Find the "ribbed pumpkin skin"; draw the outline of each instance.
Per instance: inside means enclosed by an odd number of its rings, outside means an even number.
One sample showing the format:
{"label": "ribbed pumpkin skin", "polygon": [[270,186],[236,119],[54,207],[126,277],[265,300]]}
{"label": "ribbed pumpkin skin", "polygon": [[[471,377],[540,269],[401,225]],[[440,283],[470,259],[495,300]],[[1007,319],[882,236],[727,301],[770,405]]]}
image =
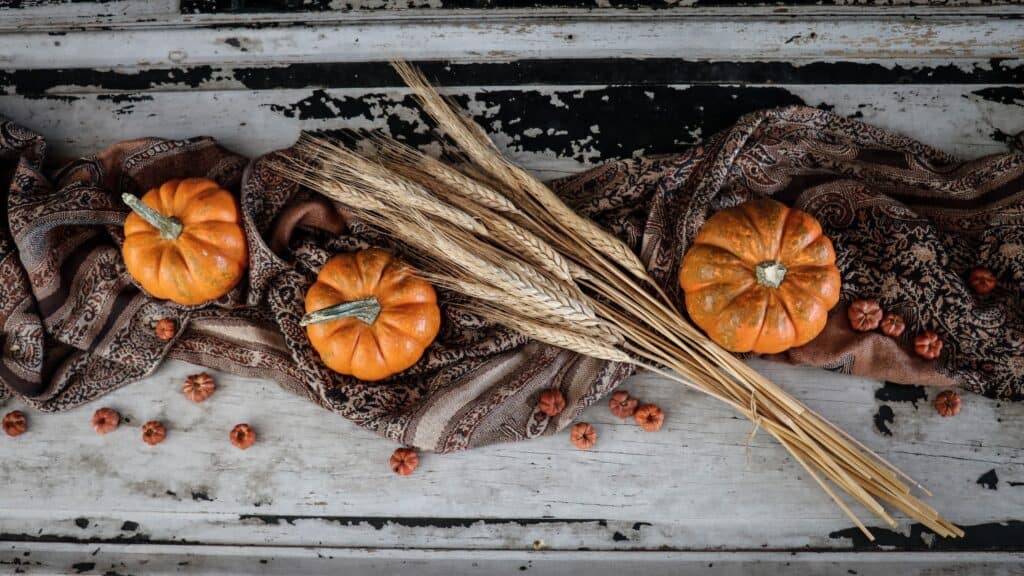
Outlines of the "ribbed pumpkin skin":
{"label": "ribbed pumpkin skin", "polygon": [[415,275],[414,270],[384,250],[370,248],[354,253],[336,255],[327,262],[306,294],[305,307],[307,314],[343,303],[376,297],[382,309],[372,325],[351,316],[306,326],[307,336],[323,361],[333,371],[367,381],[377,381],[414,366],[437,335],[440,327],[440,313],[434,289],[429,282]]}
{"label": "ribbed pumpkin skin", "polygon": [[247,247],[238,205],[232,194],[214,182],[204,178],[169,181],[149,191],[141,198],[142,202],[165,216],[177,218],[183,225],[182,234],[176,239],[162,238],[158,229],[132,211],[124,223],[125,238],[122,253],[128,272],[152,296],[185,305],[198,305],[223,296],[236,286],[244,275],[248,262]]}
{"label": "ribbed pumpkin skin", "polygon": [[[704,224],[684,258],[679,273],[679,282],[685,293],[685,304],[690,317],[715,342],[731,352],[778,353],[807,343],[823,330],[829,312],[839,301],[841,280],[832,243],[823,233],[819,223],[809,214],[786,206],[774,200],[758,199],[716,213]],[[771,261],[781,263],[787,270],[777,289],[759,283],[756,272],[758,264]]]}

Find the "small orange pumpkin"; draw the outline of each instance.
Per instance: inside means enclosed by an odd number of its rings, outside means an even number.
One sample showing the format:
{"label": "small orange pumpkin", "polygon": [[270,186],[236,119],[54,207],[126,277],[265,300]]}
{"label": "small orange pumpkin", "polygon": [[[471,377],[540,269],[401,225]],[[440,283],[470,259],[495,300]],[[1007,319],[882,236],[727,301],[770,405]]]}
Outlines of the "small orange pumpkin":
{"label": "small orange pumpkin", "polygon": [[247,247],[238,205],[232,194],[211,180],[204,178],[192,178],[183,180],[171,180],[147,192],[141,199],[126,193],[121,198],[132,210],[125,221],[122,254],[128,271],[141,287],[154,297],[185,305],[198,305],[223,296],[240,282],[248,265]]}
{"label": "small orange pumpkin", "polygon": [[715,343],[732,352],[777,353],[809,342],[824,329],[828,313],[838,302],[841,282],[831,241],[823,234],[820,224],[810,215],[769,199],[758,199],[715,213],[702,227],[684,258],[679,273],[679,282],[685,293],[685,304],[690,317]]}
{"label": "small orange pumpkin", "polygon": [[417,276],[412,268],[384,250],[371,248],[354,253],[336,255],[325,264],[307,293],[305,301],[306,314],[301,321],[313,347],[327,366],[336,372],[368,381],[380,380],[413,366],[436,337],[440,326],[440,312],[433,287],[425,280]]}

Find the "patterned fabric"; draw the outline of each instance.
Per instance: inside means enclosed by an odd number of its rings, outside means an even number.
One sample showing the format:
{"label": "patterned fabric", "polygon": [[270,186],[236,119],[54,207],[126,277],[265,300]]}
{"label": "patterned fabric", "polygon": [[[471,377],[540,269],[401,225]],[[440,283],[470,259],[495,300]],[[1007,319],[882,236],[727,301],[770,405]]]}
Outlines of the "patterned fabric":
{"label": "patterned fabric", "polygon": [[[47,175],[42,168],[47,146],[40,137],[9,122],[0,122],[0,176],[9,186],[5,205],[9,228],[0,237],[0,398],[15,394],[42,411],[72,408],[151,373],[168,357],[240,374],[267,378],[393,440],[429,450],[450,451],[555,433],[629,375],[629,369],[540,344],[442,304],[442,332],[421,361],[404,373],[380,383],[366,383],[331,373],[324,367],[299,326],[305,292],[327,257],[371,245],[403,251],[347,215],[344,209],[280,179],[268,169],[268,156],[249,162],[204,137],[180,141],[149,139],[124,142]],[[843,280],[843,304],[832,315],[823,336],[779,358],[904,383],[960,386],[992,396],[1018,400],[1024,393],[1024,321],[1020,304],[1024,259],[1024,155],[1001,155],[965,163],[908,139],[816,109],[789,108],[749,114],[733,128],[682,155],[615,162],[553,184],[572,206],[614,231],[637,249],[661,283],[681,300],[675,278],[683,251],[710,213],[759,195],[772,195],[817,216],[835,243]],[[200,307],[183,307],[150,298],[129,277],[120,258],[121,226],[127,211],[119,199],[122,192],[140,194],[171,177],[205,176],[240,194],[252,266],[247,282],[216,302]],[[885,309],[902,312],[909,326],[902,340],[851,331],[844,304],[861,297],[877,297]],[[929,328],[942,334],[947,345],[940,361],[924,363],[912,353],[912,335]],[[1001,287],[983,298],[972,293],[964,278],[976,264],[995,270]],[[550,386],[564,391],[570,408],[552,419],[535,409],[537,394]],[[179,332],[169,343],[155,338],[153,326],[161,318],[175,318]]]}

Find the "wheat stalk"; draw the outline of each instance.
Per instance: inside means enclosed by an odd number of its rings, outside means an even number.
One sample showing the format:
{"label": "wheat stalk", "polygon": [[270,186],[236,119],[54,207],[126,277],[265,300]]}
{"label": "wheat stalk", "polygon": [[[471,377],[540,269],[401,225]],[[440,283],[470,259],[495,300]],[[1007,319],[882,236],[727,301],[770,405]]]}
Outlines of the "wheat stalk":
{"label": "wheat stalk", "polygon": [[962,536],[962,531],[910,493],[906,476],[703,335],[683,317],[625,244],[567,207],[553,192],[525,171],[503,158],[481,129],[436,92],[413,67],[400,63],[394,66],[413,89],[424,108],[459,148],[470,164],[455,168],[387,139],[375,139],[379,156],[373,160],[322,139],[304,137],[297,146],[298,154],[274,166],[284,176],[342,203],[366,220],[408,246],[420,257],[426,278],[468,298],[467,309],[544,342],[598,358],[634,364],[711,395],[740,412],[777,439],[870,539],[874,537],[834,489],[838,488],[892,527],[897,525],[883,504],[899,509],[942,536]]}

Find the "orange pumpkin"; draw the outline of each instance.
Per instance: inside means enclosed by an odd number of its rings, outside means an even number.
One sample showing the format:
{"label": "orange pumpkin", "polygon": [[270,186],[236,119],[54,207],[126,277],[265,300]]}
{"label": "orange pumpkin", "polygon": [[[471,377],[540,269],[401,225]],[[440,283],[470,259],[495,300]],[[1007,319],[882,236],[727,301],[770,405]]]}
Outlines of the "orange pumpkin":
{"label": "orange pumpkin", "polygon": [[198,305],[223,296],[238,284],[244,275],[248,260],[247,248],[238,205],[232,194],[207,178],[192,178],[183,180],[171,180],[149,191],[140,199],[130,194],[123,194],[122,199],[132,210],[124,224],[125,239],[122,252],[128,272],[151,296],[185,305]]}
{"label": "orange pumpkin", "polygon": [[417,276],[412,268],[384,250],[367,249],[355,253],[336,255],[327,262],[306,294],[305,307],[307,313],[301,321],[313,346],[327,366],[336,372],[367,381],[380,380],[413,366],[436,336],[440,326],[440,312],[433,287],[425,280]]}
{"label": "orange pumpkin", "polygon": [[839,300],[841,282],[831,241],[824,235],[819,224],[811,215],[768,199],[758,199],[715,213],[701,228],[683,260],[678,280],[685,293],[685,304],[690,317],[717,344],[732,352],[777,353],[809,342],[823,330],[829,311]]}

